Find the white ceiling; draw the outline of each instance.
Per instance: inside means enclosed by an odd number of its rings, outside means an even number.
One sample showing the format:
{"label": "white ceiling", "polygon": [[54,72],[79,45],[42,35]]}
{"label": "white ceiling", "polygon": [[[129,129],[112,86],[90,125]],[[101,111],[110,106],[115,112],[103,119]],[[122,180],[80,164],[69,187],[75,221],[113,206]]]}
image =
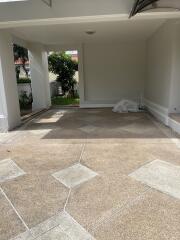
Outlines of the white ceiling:
{"label": "white ceiling", "polygon": [[[23,39],[29,41],[37,42],[45,44],[64,44],[93,42],[110,41],[119,41],[123,42],[145,40],[149,38],[166,20],[161,19],[149,20],[137,20],[135,21],[131,20],[127,20],[111,22],[104,22],[84,23],[64,24],[44,26],[33,26],[19,27],[12,29],[13,34],[18,37]],[[89,30],[95,30],[96,34],[89,36],[85,32]]]}

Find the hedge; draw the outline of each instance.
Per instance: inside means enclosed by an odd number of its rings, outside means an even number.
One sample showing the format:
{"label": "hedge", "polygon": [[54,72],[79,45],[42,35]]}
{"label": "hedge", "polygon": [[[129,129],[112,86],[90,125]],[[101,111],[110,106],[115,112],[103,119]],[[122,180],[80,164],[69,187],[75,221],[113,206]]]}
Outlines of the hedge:
{"label": "hedge", "polygon": [[29,78],[19,78],[21,79],[17,80],[17,83],[20,84],[31,83],[31,79]]}

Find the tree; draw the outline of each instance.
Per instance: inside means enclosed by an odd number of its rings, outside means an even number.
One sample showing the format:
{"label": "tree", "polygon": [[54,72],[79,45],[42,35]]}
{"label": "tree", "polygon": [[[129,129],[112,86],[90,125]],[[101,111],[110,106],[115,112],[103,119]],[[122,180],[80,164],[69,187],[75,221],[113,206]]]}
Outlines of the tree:
{"label": "tree", "polygon": [[75,92],[74,89],[76,82],[76,81],[74,78],[75,73],[77,70],[78,63],[77,62],[72,60],[70,56],[63,52],[61,53],[52,53],[51,56],[50,54],[48,59],[49,65],[49,71],[57,75],[57,77],[56,82],[57,80],[60,84],[62,89],[63,95],[68,94],[73,97],[74,97]]}
{"label": "tree", "polygon": [[[28,77],[28,70],[26,68],[26,63],[28,60],[28,50],[22,47],[15,44],[13,45],[14,57],[14,61],[16,61],[20,60],[22,63],[22,67],[27,77]],[[16,76],[17,80],[19,80],[20,68],[19,66],[16,66]]]}

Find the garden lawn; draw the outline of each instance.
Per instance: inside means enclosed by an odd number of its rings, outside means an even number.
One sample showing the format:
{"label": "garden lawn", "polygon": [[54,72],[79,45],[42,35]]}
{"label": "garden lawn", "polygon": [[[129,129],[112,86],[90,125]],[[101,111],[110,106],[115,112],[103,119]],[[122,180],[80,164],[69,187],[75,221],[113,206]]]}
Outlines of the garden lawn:
{"label": "garden lawn", "polygon": [[67,105],[65,106],[70,105],[79,105],[79,98],[68,98],[60,96],[56,96],[58,97],[53,97],[52,100],[52,105]]}

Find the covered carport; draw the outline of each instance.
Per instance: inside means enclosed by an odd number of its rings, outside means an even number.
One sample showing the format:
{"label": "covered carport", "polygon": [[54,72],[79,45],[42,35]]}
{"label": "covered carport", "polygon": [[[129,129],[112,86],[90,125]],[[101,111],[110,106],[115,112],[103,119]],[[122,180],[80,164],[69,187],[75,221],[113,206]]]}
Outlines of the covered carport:
{"label": "covered carport", "polygon": [[[0,43],[1,71],[1,98],[0,115],[1,129],[8,130],[12,129],[20,124],[20,116],[13,62],[12,43],[16,43],[29,49],[29,53],[34,101],[33,108],[38,109],[49,108],[51,104],[49,88],[47,55],[48,51],[78,50],[80,55],[79,65],[80,69],[80,107],[110,107],[123,98],[138,101],[142,98],[144,103],[154,115],[168,125],[169,121],[169,113],[179,113],[179,101],[177,92],[179,88],[178,78],[179,36],[179,20],[178,1],[174,1],[169,5],[168,1],[153,1],[153,6],[151,1],[110,1],[112,2],[98,0],[96,4],[80,0],[76,2],[30,0],[26,1],[1,1],[0,16],[1,39]],[[136,13],[147,10],[137,15]]]}
{"label": "covered carport", "polygon": [[[168,7],[169,1],[131,0],[98,0],[94,1],[84,0],[69,1],[65,0],[26,0],[0,4],[0,127],[5,131],[12,129],[20,124],[20,117],[13,58],[12,43],[28,48],[30,61],[32,86],[34,99],[33,109],[49,108],[51,104],[49,90],[47,53],[51,51],[78,50],[80,59],[79,65],[80,79],[80,108],[52,108],[34,117],[22,126],[12,131],[0,134],[0,240],[129,240],[153,240],[180,240],[180,144],[179,135],[173,132],[166,124],[177,130],[179,125],[174,119],[178,118],[180,112],[179,103],[179,80],[180,44],[179,11]],[[140,98],[149,111],[134,113],[114,113],[110,107],[122,98],[127,98],[138,102]],[[160,2],[166,3],[163,8],[159,8]],[[145,13],[135,14],[146,9]],[[174,5],[180,1],[171,1]]]}

